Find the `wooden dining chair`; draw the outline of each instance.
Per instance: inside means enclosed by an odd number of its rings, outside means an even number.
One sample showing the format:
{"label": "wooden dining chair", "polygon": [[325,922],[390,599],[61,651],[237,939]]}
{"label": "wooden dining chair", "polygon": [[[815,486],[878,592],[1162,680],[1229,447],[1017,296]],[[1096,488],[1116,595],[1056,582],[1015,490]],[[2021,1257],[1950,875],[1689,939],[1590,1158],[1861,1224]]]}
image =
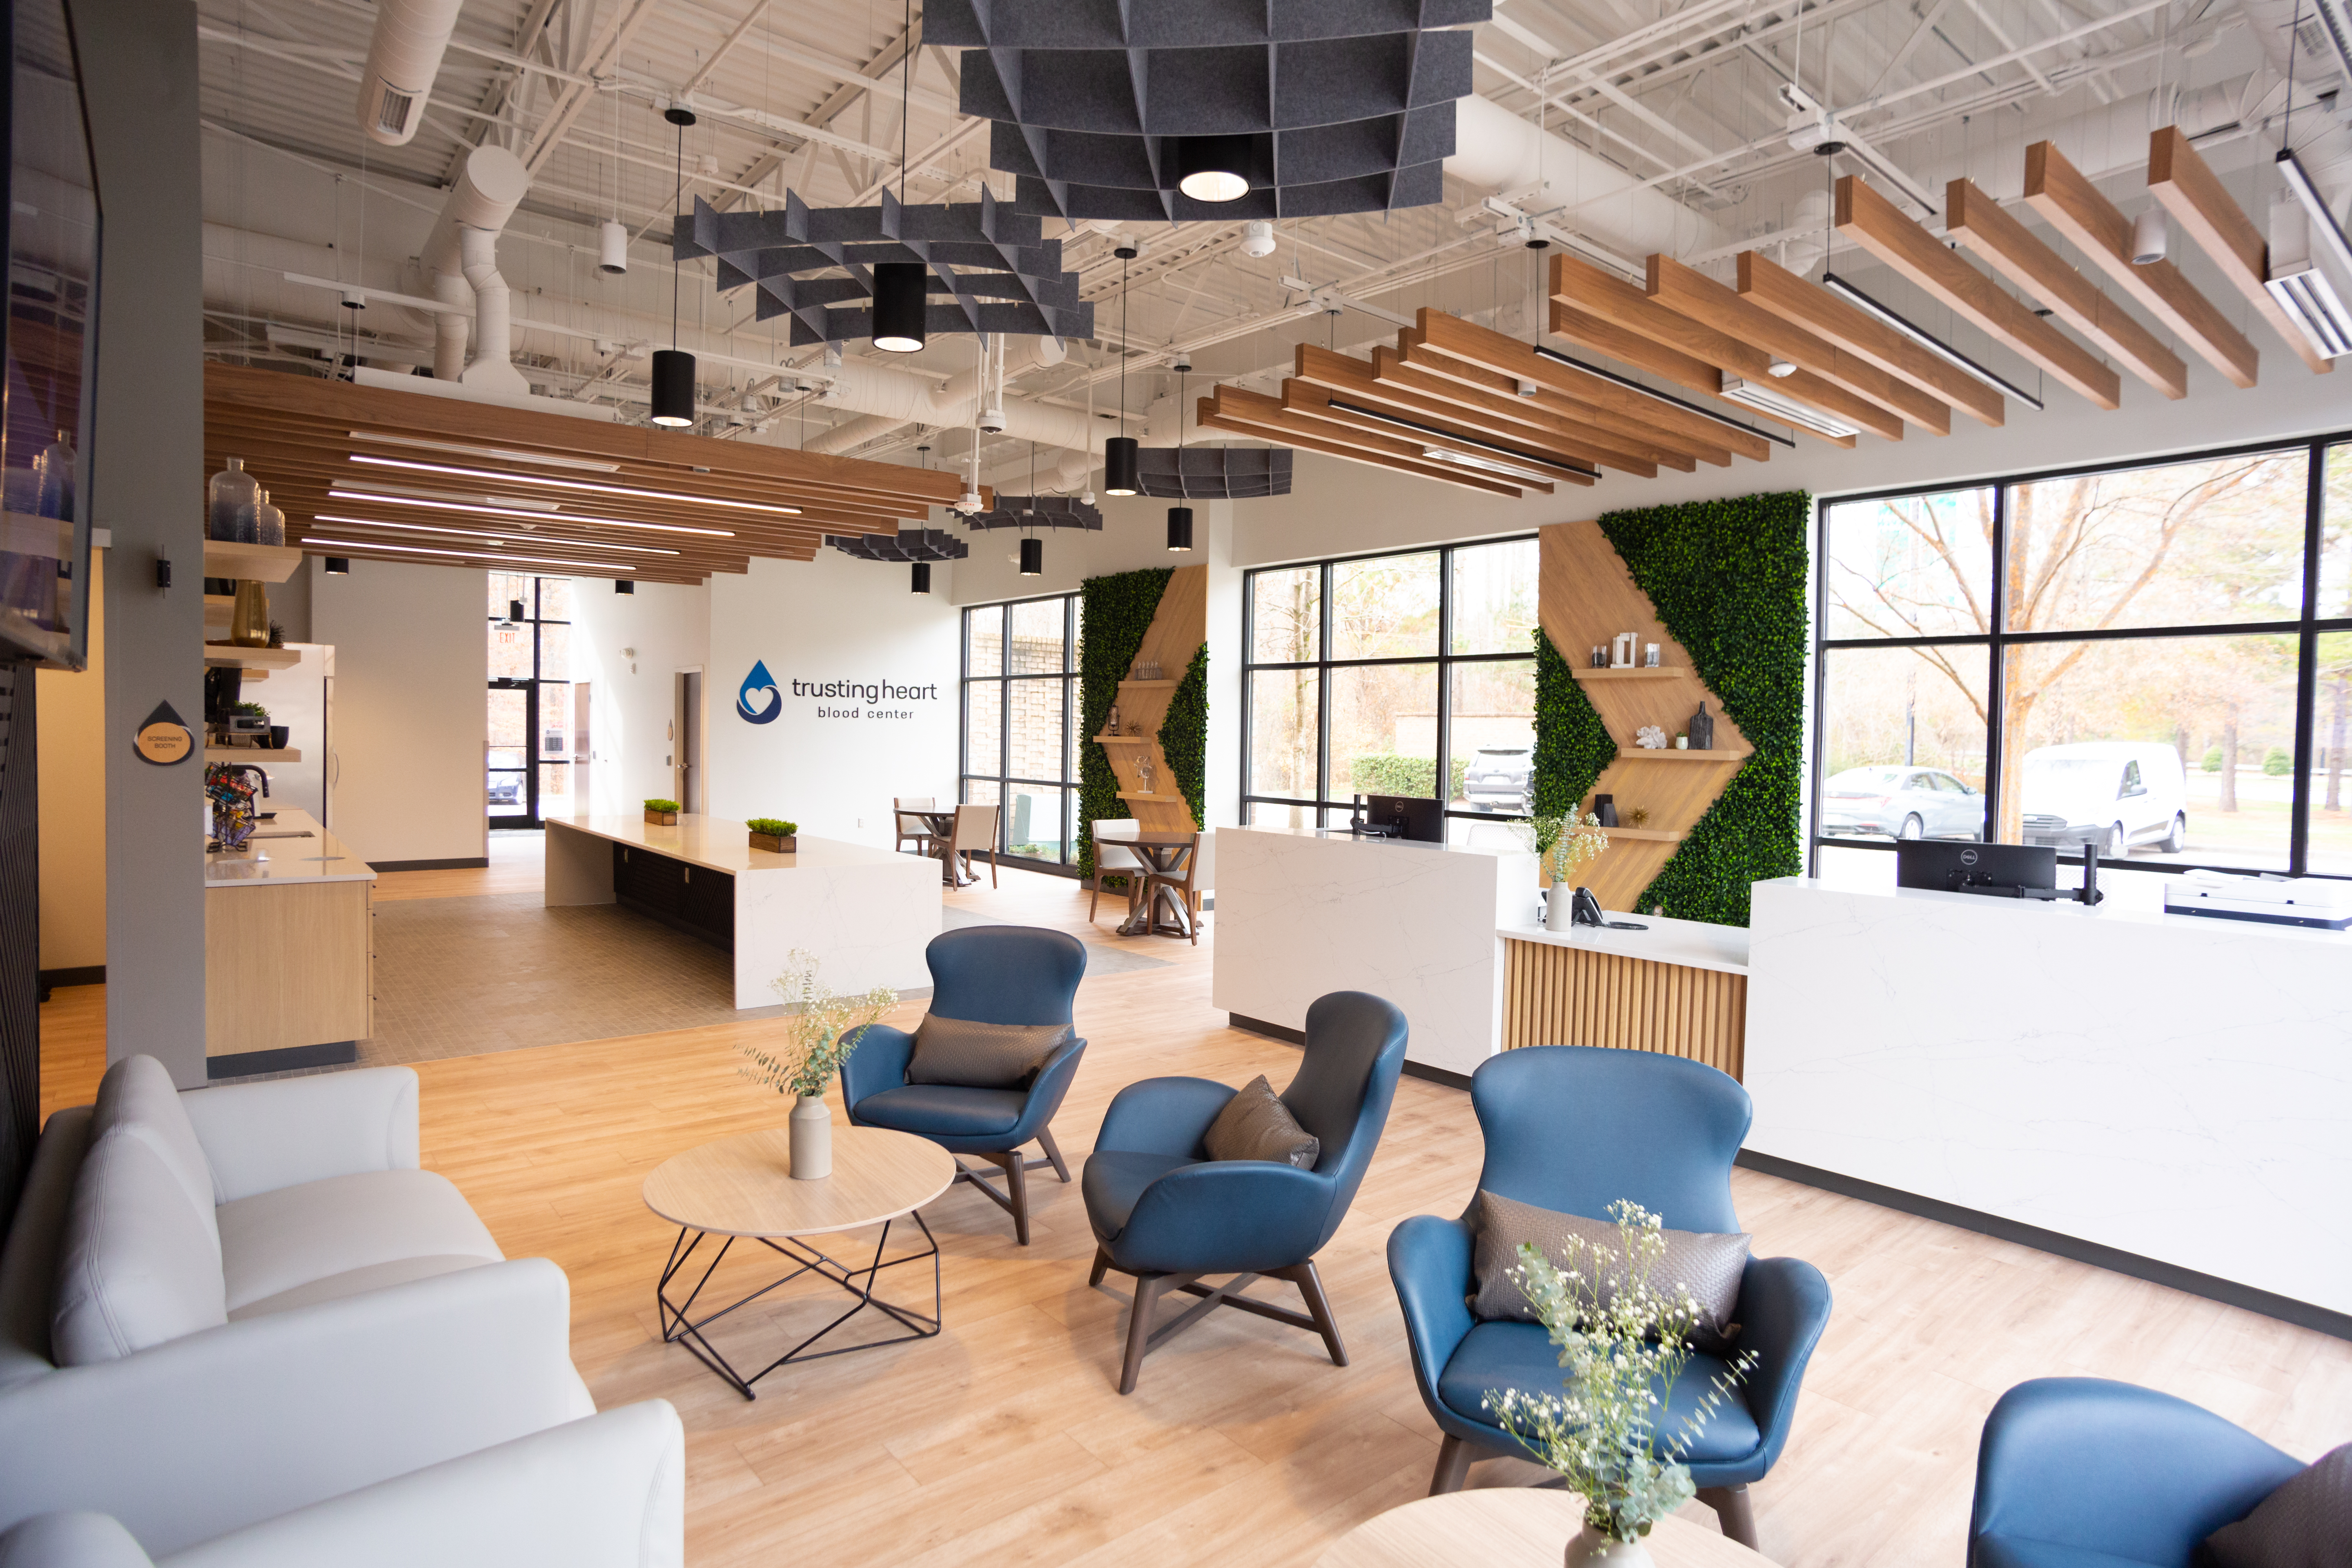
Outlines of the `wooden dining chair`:
{"label": "wooden dining chair", "polygon": [[1184,912],[1184,923],[1192,944],[1197,946],[1199,932],[1199,891],[1203,885],[1201,880],[1202,845],[1207,835],[1195,833],[1180,871],[1148,870],[1142,895],[1144,931],[1149,934],[1157,924],[1154,916],[1159,891],[1165,889],[1172,894]]}
{"label": "wooden dining chair", "polygon": [[1118,842],[1118,837],[1140,831],[1138,819],[1097,819],[1090,824],[1095,849],[1095,870],[1087,881],[1090,893],[1088,916],[1090,924],[1095,921],[1102,883],[1106,876],[1121,876],[1128,879],[1131,888],[1145,868],[1137,851]]}
{"label": "wooden dining chair", "polygon": [[948,848],[950,854],[961,859],[963,871],[971,872],[971,857],[985,852],[991,866],[992,889],[997,887],[997,828],[999,809],[998,805],[965,804],[956,808],[953,836]]}
{"label": "wooden dining chair", "polygon": [[931,834],[929,823],[921,816],[913,814],[935,809],[935,797],[895,797],[893,803],[896,837],[895,850],[905,851],[911,845],[916,854],[929,856],[931,852]]}

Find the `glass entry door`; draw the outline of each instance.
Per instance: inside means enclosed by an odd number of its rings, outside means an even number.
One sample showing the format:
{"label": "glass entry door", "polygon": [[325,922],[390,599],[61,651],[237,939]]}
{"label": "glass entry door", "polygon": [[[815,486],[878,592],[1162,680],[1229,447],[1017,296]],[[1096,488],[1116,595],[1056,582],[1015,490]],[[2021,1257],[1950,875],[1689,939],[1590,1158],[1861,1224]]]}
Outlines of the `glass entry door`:
{"label": "glass entry door", "polygon": [[561,816],[571,812],[571,701],[568,677],[569,580],[488,573],[488,672],[486,735],[486,811],[492,828],[534,828],[551,812]]}

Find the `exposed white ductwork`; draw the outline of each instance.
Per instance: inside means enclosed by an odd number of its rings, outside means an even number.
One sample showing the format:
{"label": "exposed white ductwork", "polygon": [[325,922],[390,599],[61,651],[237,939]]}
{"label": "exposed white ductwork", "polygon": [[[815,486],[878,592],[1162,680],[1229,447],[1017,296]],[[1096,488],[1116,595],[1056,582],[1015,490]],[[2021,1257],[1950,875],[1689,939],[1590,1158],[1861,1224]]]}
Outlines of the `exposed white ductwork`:
{"label": "exposed white ductwork", "polygon": [[2352,128],[2315,110],[2305,117],[2304,95],[2310,86],[2324,85],[2331,76],[2337,76],[2337,110],[2345,109],[2345,95],[2352,94],[2352,83],[2340,79],[2332,50],[2305,48],[2297,53],[2294,26],[2299,15],[2308,18],[2314,29],[2320,25],[2305,0],[2240,0],[2240,9],[2262,47],[2274,74],[2284,79],[2291,72],[2297,97],[2293,150],[2340,224],[2345,220],[2347,194],[2352,194]]}
{"label": "exposed white ductwork", "polygon": [[511,363],[510,289],[497,268],[495,232],[467,226],[460,230],[465,280],[474,290],[476,352],[461,378],[464,384],[509,393],[528,393],[528,383]]}
{"label": "exposed white ductwork", "polygon": [[473,149],[426,240],[420,258],[431,277],[434,298],[456,306],[471,302],[477,311],[475,363],[467,366],[466,318],[446,312],[436,319],[435,379],[462,381],[503,392],[527,390],[522,376],[511,366],[509,289],[496,268],[495,241],[528,190],[530,176],[519,158],[501,147],[488,145]]}
{"label": "exposed white ductwork", "polygon": [[1530,216],[1569,209],[1559,226],[1586,235],[1622,255],[1638,258],[1656,251],[1676,256],[1721,245],[1726,237],[1717,224],[1653,188],[1643,187],[1638,175],[1600,158],[1475,93],[1456,100],[1454,153],[1444,160],[1444,171],[1466,183],[1513,199]]}
{"label": "exposed white ductwork", "polygon": [[[2148,94],[2136,94],[2085,110],[2031,133],[2029,141],[2048,141],[2088,178],[2096,179],[2147,165],[2150,132],[2167,123],[2176,124],[2191,140],[2234,127],[2254,110],[2262,83],[2252,76],[2242,76],[2177,95],[2168,103]],[[1948,180],[1966,176],[1993,200],[2008,204],[2022,198],[2024,161],[2014,144],[1982,147],[1906,163],[1916,182],[1940,195]]]}
{"label": "exposed white ductwork", "polygon": [[1780,266],[1800,276],[1811,275],[1827,256],[1830,199],[1825,190],[1809,190],[1799,199],[1790,226],[1797,235],[1782,247]]}
{"label": "exposed white ductwork", "polygon": [[[835,381],[818,399],[822,406],[849,410],[864,416],[811,437],[805,449],[832,455],[847,451],[912,423],[953,428],[971,424],[987,381],[982,362],[940,386],[918,374],[857,361],[847,361],[834,371]],[[1098,451],[1102,438],[1088,429],[1084,414],[1006,397],[1003,402],[1006,421],[1003,435],[1055,446],[1081,446]],[[1007,338],[1003,348],[1005,377],[1062,363],[1067,351],[1057,338],[1022,335]]]}
{"label": "exposed white ductwork", "polygon": [[363,69],[356,109],[357,124],[372,140],[385,145],[403,145],[411,140],[421,123],[422,114],[461,8],[461,0],[379,0],[377,19]]}

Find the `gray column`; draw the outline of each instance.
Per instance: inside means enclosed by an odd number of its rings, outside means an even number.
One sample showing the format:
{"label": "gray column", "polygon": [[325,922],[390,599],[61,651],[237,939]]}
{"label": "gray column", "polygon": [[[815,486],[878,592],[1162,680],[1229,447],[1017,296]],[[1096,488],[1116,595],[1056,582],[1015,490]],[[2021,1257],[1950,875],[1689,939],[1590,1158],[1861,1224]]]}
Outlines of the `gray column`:
{"label": "gray column", "polygon": [[[89,468],[94,526],[112,530],[105,587],[108,1058],[142,1052],[160,1058],[184,1088],[205,1081],[205,908],[201,844],[202,754],[172,767],[151,766],[133,754],[132,735],[159,703],[168,701],[201,738],[203,611],[202,209],[195,8],[184,0],[75,0],[72,6],[102,215],[94,426]],[[155,563],[170,560],[173,586],[157,589]]]}

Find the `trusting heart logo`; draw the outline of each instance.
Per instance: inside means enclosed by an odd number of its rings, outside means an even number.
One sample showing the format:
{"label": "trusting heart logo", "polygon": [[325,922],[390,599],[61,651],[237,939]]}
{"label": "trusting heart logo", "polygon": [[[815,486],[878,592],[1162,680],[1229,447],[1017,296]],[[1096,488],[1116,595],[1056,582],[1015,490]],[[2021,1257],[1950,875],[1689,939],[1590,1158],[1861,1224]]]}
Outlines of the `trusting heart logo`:
{"label": "trusting heart logo", "polygon": [[781,711],[782,697],[763,661],[756,660],[739,690],[737,710],[741,719],[754,724],[766,724],[775,720]]}

